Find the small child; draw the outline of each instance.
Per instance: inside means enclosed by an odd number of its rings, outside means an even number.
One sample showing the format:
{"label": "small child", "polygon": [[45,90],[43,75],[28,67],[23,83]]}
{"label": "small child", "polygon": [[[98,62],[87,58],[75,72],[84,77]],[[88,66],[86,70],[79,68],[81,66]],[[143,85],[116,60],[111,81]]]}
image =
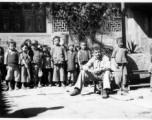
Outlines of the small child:
{"label": "small child", "polygon": [[76,75],[77,61],[77,55],[75,51],[74,50],[74,44],[70,43],[72,44],[67,45],[69,46],[69,51],[67,53],[67,66],[68,78],[68,82],[70,87],[74,85],[76,82]]}
{"label": "small child", "polygon": [[[82,70],[83,65],[85,65],[91,58],[91,54],[89,50],[88,51],[87,46],[85,42],[81,42],[80,44],[81,50],[79,50],[78,55],[78,61],[80,70]],[[85,86],[86,86],[90,85],[91,81],[86,81]]]}
{"label": "small child", "polygon": [[[75,45],[75,51],[77,55],[77,59],[78,57],[78,53],[80,50],[80,46],[77,42]],[[77,74],[76,78],[76,80],[80,72],[80,69],[79,64],[77,64],[76,73]]]}
{"label": "small child", "polygon": [[66,50],[61,46],[60,46],[59,42],[60,44],[60,37],[56,36],[53,38],[54,44],[54,45],[52,49],[51,50],[51,55],[54,68],[53,73],[53,82],[55,82],[58,87],[60,86],[60,82],[61,82],[61,86],[63,86],[64,88],[65,84],[64,86],[65,78],[65,72],[64,67],[65,69],[64,65],[65,67],[65,61],[67,61],[67,59]]}
{"label": "small child", "polygon": [[90,60],[91,56],[90,52],[91,51],[87,50],[87,46],[85,42],[81,42],[80,46],[81,48],[82,49],[78,51],[78,62],[81,70],[82,68],[83,64],[84,65]]}
{"label": "small child", "polygon": [[28,45],[25,43],[21,45],[22,52],[20,54],[19,59],[19,63],[21,67],[21,79],[22,87],[24,90],[27,86],[27,89],[29,89],[29,84],[31,80],[30,67],[31,58],[30,57],[28,54]]}
{"label": "small child", "polygon": [[[3,72],[4,66],[4,50],[1,46],[0,48],[0,87],[2,82],[3,82],[4,70]],[[1,88],[0,88],[1,91],[3,89]]]}
{"label": "small child", "polygon": [[5,79],[8,83],[7,90],[11,91],[12,89],[12,87],[11,87],[13,79],[15,78],[15,83],[16,81],[15,88],[16,90],[19,89],[17,85],[18,85],[18,82],[20,82],[20,77],[19,64],[18,66],[19,60],[19,55],[16,49],[15,50],[16,46],[16,42],[14,40],[10,40],[8,43],[8,49],[4,56],[4,64],[7,65],[7,74]]}
{"label": "small child", "polygon": [[51,63],[51,57],[50,53],[47,48],[47,46],[43,46],[43,66],[42,67],[44,82],[45,85],[49,85],[51,88],[52,84],[51,82],[52,82],[51,78],[52,78],[51,74],[52,70],[52,63],[51,65],[52,61]]}
{"label": "small child", "polygon": [[126,77],[128,77],[127,66],[128,62],[127,61],[127,49],[125,48],[123,48],[123,42],[121,37],[119,37],[118,39],[117,37],[117,42],[118,46],[119,47],[115,48],[112,54],[112,60],[113,60],[116,67],[115,77],[115,81],[116,83],[119,87],[120,89],[121,87],[121,91],[128,92],[127,86],[128,82],[128,78]]}
{"label": "small child", "polygon": [[32,61],[33,59],[32,64],[32,72],[33,78],[32,76],[34,84],[34,88],[37,88],[37,81],[38,83],[38,87],[41,87],[41,78],[43,73],[42,72],[42,57],[43,53],[38,49],[38,41],[35,40],[33,44],[33,48],[34,46],[33,51],[33,56]]}

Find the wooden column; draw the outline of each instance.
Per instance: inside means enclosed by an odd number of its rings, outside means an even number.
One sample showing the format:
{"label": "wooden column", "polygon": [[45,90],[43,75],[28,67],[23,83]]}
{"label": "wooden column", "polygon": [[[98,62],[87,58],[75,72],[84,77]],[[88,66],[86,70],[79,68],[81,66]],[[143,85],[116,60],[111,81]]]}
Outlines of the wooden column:
{"label": "wooden column", "polygon": [[125,18],[126,20],[125,9],[125,3],[121,3],[121,7],[122,15],[122,32],[123,44],[125,48],[126,46],[126,22]]}

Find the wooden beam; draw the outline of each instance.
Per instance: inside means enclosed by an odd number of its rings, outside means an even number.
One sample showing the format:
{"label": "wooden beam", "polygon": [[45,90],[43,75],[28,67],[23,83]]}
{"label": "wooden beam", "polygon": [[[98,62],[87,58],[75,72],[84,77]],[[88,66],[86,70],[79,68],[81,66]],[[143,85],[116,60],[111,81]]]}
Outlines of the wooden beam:
{"label": "wooden beam", "polygon": [[121,7],[122,15],[122,34],[123,42],[123,46],[126,47],[126,25],[125,18],[126,20],[125,9],[125,3],[121,3]]}

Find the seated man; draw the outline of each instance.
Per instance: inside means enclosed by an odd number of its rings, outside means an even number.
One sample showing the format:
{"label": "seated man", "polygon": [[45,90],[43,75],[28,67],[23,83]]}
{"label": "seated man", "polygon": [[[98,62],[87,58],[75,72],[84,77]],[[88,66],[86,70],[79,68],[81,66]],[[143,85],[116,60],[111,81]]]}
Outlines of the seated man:
{"label": "seated man", "polygon": [[[110,89],[110,62],[108,57],[104,55],[101,54],[101,48],[98,44],[94,44],[93,47],[93,56],[82,68],[78,77],[78,79],[74,87],[74,91],[69,95],[74,96],[80,94],[84,83],[85,81],[90,79],[94,81],[101,81],[102,79],[103,83],[103,90],[102,97],[104,98],[108,98],[108,95],[107,90]],[[89,69],[92,67],[93,67],[93,69]]]}

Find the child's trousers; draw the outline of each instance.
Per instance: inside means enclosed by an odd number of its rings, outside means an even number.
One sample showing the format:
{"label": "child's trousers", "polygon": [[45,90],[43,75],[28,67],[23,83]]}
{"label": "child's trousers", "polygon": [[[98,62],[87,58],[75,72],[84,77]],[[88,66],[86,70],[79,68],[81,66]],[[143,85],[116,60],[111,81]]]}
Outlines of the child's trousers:
{"label": "child's trousers", "polygon": [[127,64],[126,63],[124,64],[118,64],[119,67],[116,69],[115,76],[115,81],[118,86],[121,87],[121,85],[127,85],[128,83],[128,75],[127,68]]}
{"label": "child's trousers", "polygon": [[52,81],[52,76],[51,75],[52,69],[43,69],[43,79],[44,77],[43,82],[44,84],[48,84],[49,82],[49,85]]}
{"label": "child's trousers", "polygon": [[33,64],[32,65],[32,78],[33,82],[34,82],[38,81],[38,77],[39,69],[40,69],[39,65]]}
{"label": "child's trousers", "polygon": [[23,66],[21,68],[21,82],[25,82],[29,83],[31,79],[30,68],[25,68],[27,67]]}
{"label": "child's trousers", "polygon": [[64,82],[65,78],[64,64],[56,64],[54,65],[53,76],[53,82],[60,82],[58,81]]}
{"label": "child's trousers", "polygon": [[7,66],[7,74],[5,80],[11,80],[15,79],[15,82],[20,82],[20,72],[18,66],[10,67],[12,66]]}
{"label": "child's trousers", "polygon": [[70,81],[75,83],[76,81],[76,70],[71,70],[73,71],[68,71],[68,80],[70,80]]}

